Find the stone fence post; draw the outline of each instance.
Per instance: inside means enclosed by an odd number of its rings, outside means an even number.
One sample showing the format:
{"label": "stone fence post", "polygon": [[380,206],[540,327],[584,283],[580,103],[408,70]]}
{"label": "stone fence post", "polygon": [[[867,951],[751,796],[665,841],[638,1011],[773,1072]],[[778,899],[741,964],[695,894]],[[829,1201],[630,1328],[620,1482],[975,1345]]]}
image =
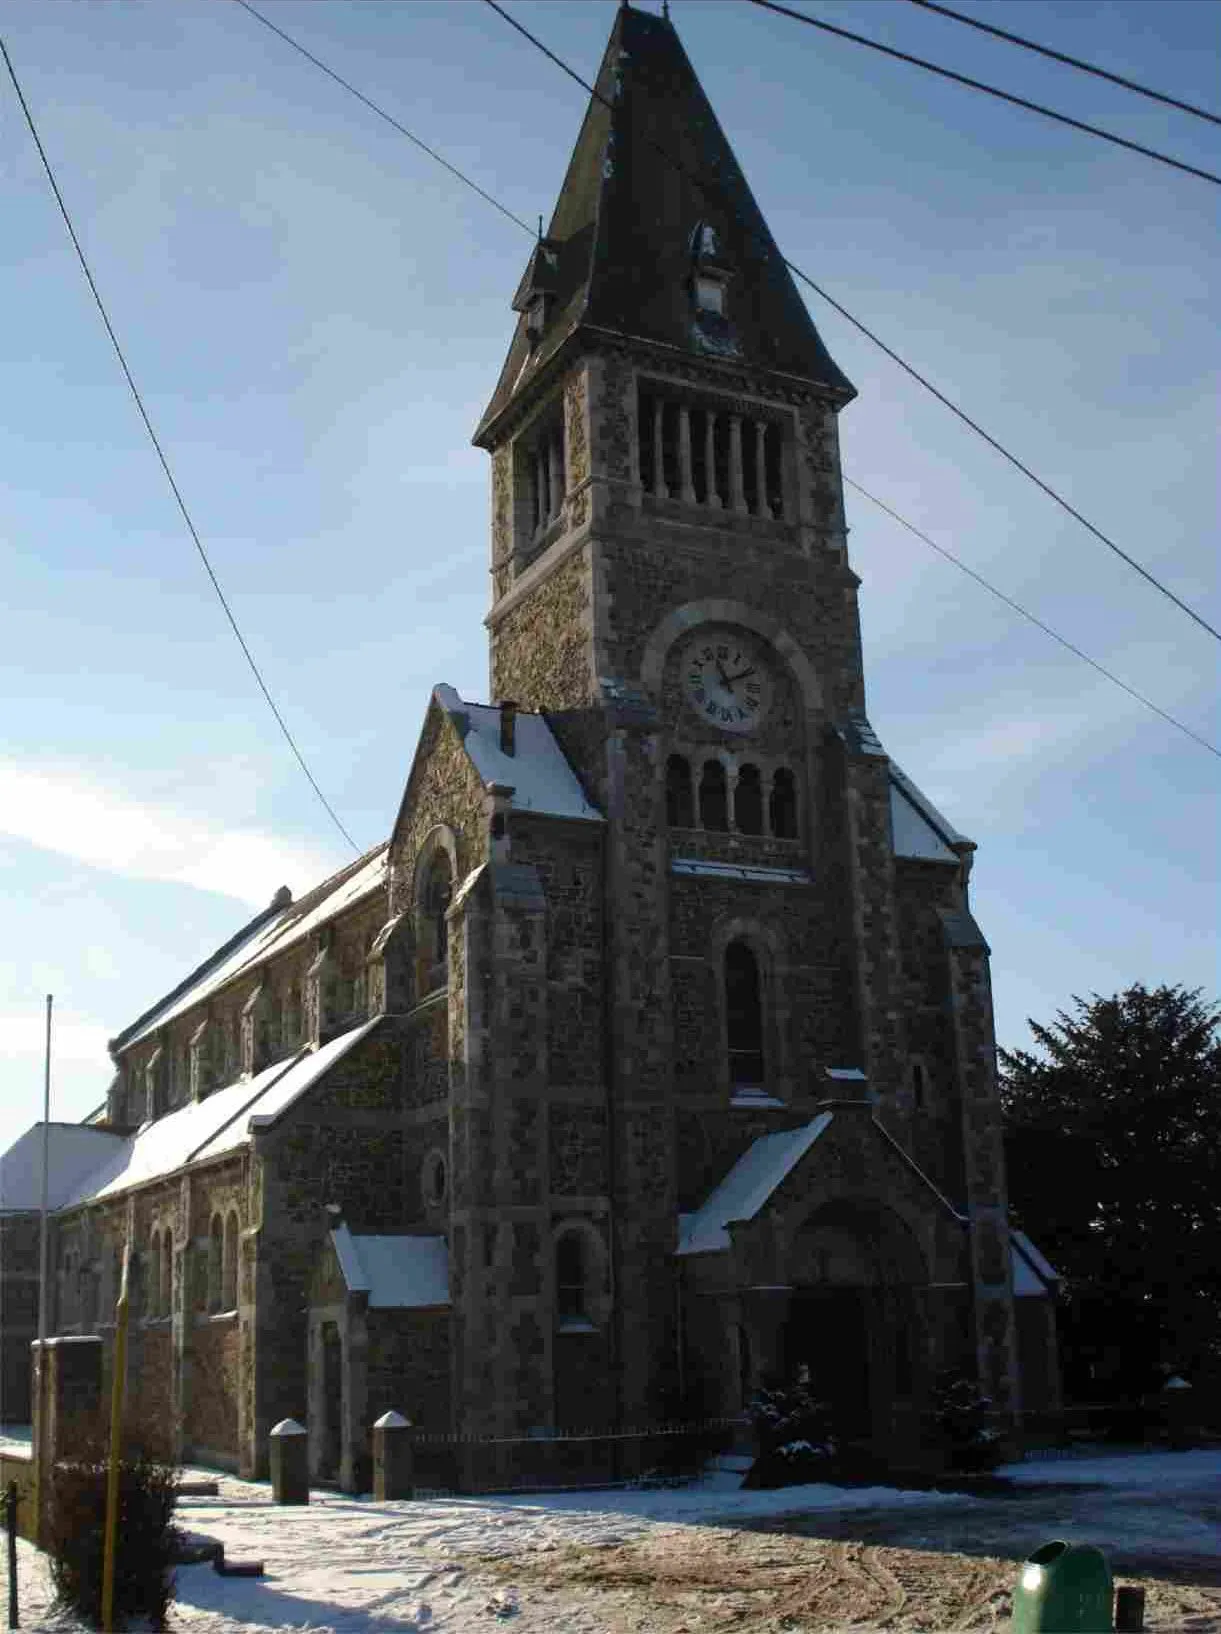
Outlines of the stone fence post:
{"label": "stone fence post", "polygon": [[393,1410],[386,1413],[373,1424],[374,1498],[380,1501],[412,1498],[414,1491],[413,1457],[410,1420]]}
{"label": "stone fence post", "polygon": [[274,1502],[280,1505],[304,1505],[309,1503],[308,1432],[305,1427],[291,1417],[278,1422],[270,1431],[270,1471]]}

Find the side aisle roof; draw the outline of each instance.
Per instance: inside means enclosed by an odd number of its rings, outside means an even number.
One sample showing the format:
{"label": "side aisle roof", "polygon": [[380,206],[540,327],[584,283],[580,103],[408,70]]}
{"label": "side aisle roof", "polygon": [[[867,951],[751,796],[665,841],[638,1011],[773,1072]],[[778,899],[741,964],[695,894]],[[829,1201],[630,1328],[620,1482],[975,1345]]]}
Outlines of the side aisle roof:
{"label": "side aisle roof", "polygon": [[383,842],[295,902],[279,894],[271,906],[209,960],[111,1042],[113,1050],[120,1051],[144,1039],[163,1025],[189,1011],[247,970],[296,943],[324,923],[386,886],[387,842]]}
{"label": "side aisle roof", "polygon": [[70,1208],[116,1195],[163,1178],[193,1164],[205,1162],[239,1149],[249,1141],[252,1128],[269,1126],[324,1076],[336,1063],[380,1024],[382,1017],[375,1017],[315,1050],[305,1049],[276,1063],[251,1078],[238,1080],[141,1127],[135,1134],[121,1139],[111,1136],[86,1173],[77,1175],[72,1186],[62,1185],[58,1208]]}

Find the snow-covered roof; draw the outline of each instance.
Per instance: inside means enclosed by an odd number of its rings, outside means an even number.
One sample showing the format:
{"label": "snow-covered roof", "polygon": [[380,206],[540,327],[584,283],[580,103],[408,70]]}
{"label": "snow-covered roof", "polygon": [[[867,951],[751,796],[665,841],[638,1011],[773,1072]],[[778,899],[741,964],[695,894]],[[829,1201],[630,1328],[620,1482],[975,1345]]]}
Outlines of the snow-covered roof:
{"label": "snow-covered roof", "polygon": [[958,859],[937,830],[897,784],[892,782],[890,789],[890,803],[894,850],[896,856],[925,860],[932,860],[955,863]]}
{"label": "snow-covered roof", "polygon": [[251,1131],[272,1125],[344,1056],[378,1026],[383,1018],[377,1015],[318,1048],[295,1058],[289,1069],[262,1092],[257,1102],[249,1107],[249,1118],[225,1127],[195,1156],[195,1161],[204,1161],[224,1154],[243,1144]]}
{"label": "snow-covered roof", "polygon": [[681,1255],[722,1251],[730,1247],[729,1223],[754,1218],[769,1198],[832,1121],[833,1113],[823,1112],[798,1129],[762,1136],[746,1150],[698,1210],[679,1216],[679,1243],[677,1251]]}
{"label": "snow-covered roof", "polygon": [[955,846],[972,844],[969,840],[955,829],[892,759],[888,768],[891,785],[891,808],[895,854],[925,860],[957,861]]}
{"label": "snow-covered roof", "polygon": [[154,1031],[191,1010],[258,963],[292,946],[322,925],[386,885],[388,849],[384,843],[300,899],[254,921],[248,933],[236,938],[223,958],[201,966],[198,979],[173,992],[140,1019],[128,1033],[120,1034],[115,1044],[122,1050],[148,1037]]}
{"label": "snow-covered roof", "polygon": [[1010,1232],[1013,1284],[1015,1297],[1046,1296],[1054,1291],[1055,1284],[1061,1280],[1059,1275],[1025,1233],[1015,1229]]}
{"label": "snow-covered roof", "polygon": [[[48,1128],[48,1205],[52,1210],[61,1207],[121,1142],[116,1134],[86,1125],[51,1123]],[[43,1161],[43,1126],[41,1122],[32,1127],[0,1156],[0,1213],[36,1211],[41,1208]]]}
{"label": "snow-covered roof", "polygon": [[426,1308],[450,1304],[447,1241],[441,1236],[385,1235],[353,1235],[346,1225],[341,1225],[330,1233],[345,1284],[350,1292],[368,1292],[370,1308]]}
{"label": "snow-covered roof", "polygon": [[313,1084],[381,1019],[376,1017],[316,1050],[304,1050],[267,1068],[252,1078],[242,1079],[143,1126],[133,1135],[114,1142],[58,1205],[67,1208],[108,1197],[164,1177],[188,1165],[218,1157],[245,1144],[255,1121],[270,1123]]}
{"label": "snow-covered roof", "polygon": [[452,686],[441,684],[434,689],[434,696],[455,723],[472,764],[485,786],[495,783],[513,788],[512,809],[591,821],[602,821],[602,814],[588,802],[578,780],[543,715],[518,710],[514,728],[514,754],[506,754],[500,747],[501,710],[497,707],[464,701]]}

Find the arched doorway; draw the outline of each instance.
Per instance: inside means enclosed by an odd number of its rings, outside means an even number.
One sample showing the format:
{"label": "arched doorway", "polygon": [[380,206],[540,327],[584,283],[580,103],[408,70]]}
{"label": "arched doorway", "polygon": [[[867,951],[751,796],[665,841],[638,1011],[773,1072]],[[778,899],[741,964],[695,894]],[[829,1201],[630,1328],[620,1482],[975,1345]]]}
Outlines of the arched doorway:
{"label": "arched doorway", "polygon": [[927,1346],[921,1291],[929,1282],[923,1256],[910,1230],[899,1217],[883,1205],[841,1202],[817,1210],[802,1226],[790,1245],[788,1278],[793,1290],[781,1344],[784,1370],[789,1378],[806,1365],[814,1391],[831,1405],[841,1436],[849,1442],[867,1443],[889,1459],[901,1459],[915,1447],[927,1384],[925,1358]]}

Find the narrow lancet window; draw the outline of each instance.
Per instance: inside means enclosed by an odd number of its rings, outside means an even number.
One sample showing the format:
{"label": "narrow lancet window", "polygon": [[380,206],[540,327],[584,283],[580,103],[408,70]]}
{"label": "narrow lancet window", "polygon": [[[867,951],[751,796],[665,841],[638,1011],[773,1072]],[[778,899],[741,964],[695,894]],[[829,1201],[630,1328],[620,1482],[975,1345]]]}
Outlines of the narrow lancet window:
{"label": "narrow lancet window", "polygon": [[579,1231],[569,1230],[559,1237],[556,1246],[556,1278],[557,1314],[561,1323],[575,1323],[588,1321],[587,1269],[585,1244]]}
{"label": "narrow lancet window", "polygon": [[758,965],[754,952],[744,941],[732,941],[726,950],[724,968],[729,1078],[731,1087],[760,1085],[763,1081],[763,1024],[761,987]]}
{"label": "narrow lancet window", "polygon": [[776,771],[773,777],[769,806],[771,834],[779,838],[796,838],[798,833],[796,785],[793,773],[784,767]]}
{"label": "narrow lancet window", "polygon": [[699,802],[701,825],[707,830],[728,831],[727,781],[724,765],[718,760],[709,760],[704,765],[700,781]]}
{"label": "narrow lancet window", "polygon": [[439,851],[430,864],[421,901],[421,941],[424,958],[424,991],[432,991],[446,984],[448,978],[448,932],[447,915],[452,896],[452,880],[448,857]]}
{"label": "narrow lancet window", "polygon": [[671,755],[667,761],[666,774],[666,804],[667,824],[672,827],[689,828],[695,826],[694,803],[691,769],[688,761],[681,755]]}
{"label": "narrow lancet window", "polygon": [[740,769],[735,790],[734,805],[735,826],[738,832],[747,835],[760,835],[763,831],[763,789],[759,770],[756,766],[747,764]]}

